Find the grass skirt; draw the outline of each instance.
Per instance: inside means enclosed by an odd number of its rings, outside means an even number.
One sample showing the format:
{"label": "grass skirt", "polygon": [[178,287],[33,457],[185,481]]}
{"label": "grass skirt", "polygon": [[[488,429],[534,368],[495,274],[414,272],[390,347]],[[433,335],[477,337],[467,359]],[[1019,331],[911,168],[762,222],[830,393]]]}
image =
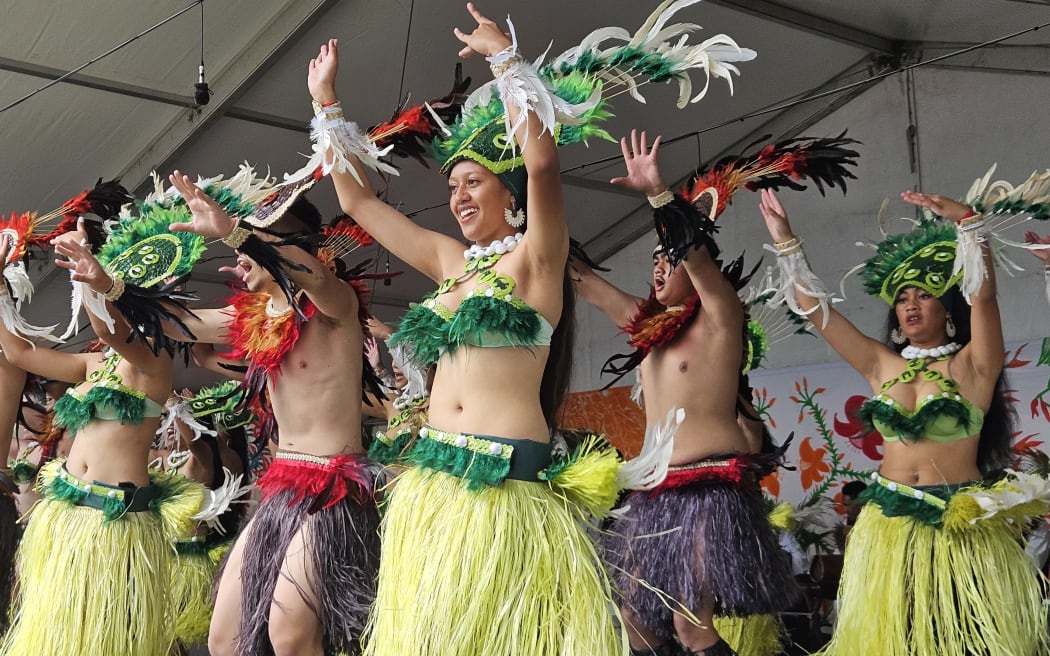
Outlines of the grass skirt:
{"label": "grass skirt", "polygon": [[[1021,535],[1027,524],[1022,516],[1038,509],[1019,507],[1023,514],[1014,517],[1007,511],[988,518],[979,518],[983,510],[973,500],[1010,484],[1009,479],[991,487],[975,486],[955,492],[926,488],[915,490],[892,482],[869,486],[876,493],[861,513],[849,537],[839,591],[841,605],[833,638],[821,655],[852,656],[876,651],[885,656],[1043,656],[1048,653],[1047,610],[1043,600],[1046,582],[1024,553]],[[939,522],[931,523],[927,513],[904,513],[915,498],[935,496],[943,510]]]}
{"label": "grass skirt", "polygon": [[550,483],[510,480],[471,489],[471,482],[463,478],[417,466],[400,475],[385,508],[383,523],[383,549],[376,600],[364,650],[368,656],[610,656],[628,653],[626,637],[617,625],[608,579],[576,505]]}
{"label": "grass skirt", "polygon": [[305,529],[314,580],[295,581],[297,586],[317,599],[319,607],[313,608],[323,629],[325,654],[356,654],[360,652],[360,640],[375,593],[375,577],[379,562],[379,516],[374,497],[374,487],[382,467],[364,456],[347,455],[325,458],[279,451],[265,475],[257,482],[265,495],[254,517],[242,560],[242,611],[237,653],[247,656],[265,656],[275,654],[269,639],[269,618],[275,587],[288,546],[297,533]]}
{"label": "grass skirt", "polygon": [[782,653],[784,646],[784,630],[778,618],[772,615],[755,615],[746,617],[724,616],[715,617],[714,628],[722,639],[740,656],[774,656]]}
{"label": "grass skirt", "polygon": [[171,587],[176,616],[175,623],[175,638],[184,646],[206,644],[213,608],[213,589],[219,563],[231,547],[231,540],[224,538],[221,542],[182,540],[176,543],[177,558],[171,570]]}
{"label": "grass skirt", "polygon": [[66,473],[62,461],[53,461],[42,467],[38,485],[44,496],[32,513],[18,556],[20,583],[12,629],[0,644],[0,654],[7,656],[85,656],[106,655],[167,656],[172,640],[173,620],[168,571],[174,556],[171,540],[191,529],[191,517],[201,507],[203,488],[182,478],[151,472],[151,488],[130,488],[136,492],[150,489],[154,494],[149,509],[105,518],[108,511],[82,505],[89,495],[105,498],[105,492],[117,489],[96,483],[88,493],[76,485],[86,485]]}
{"label": "grass skirt", "polygon": [[615,566],[617,586],[623,607],[630,610],[647,630],[666,640],[674,638],[674,613],[688,614],[700,608],[705,594],[714,598],[716,614],[724,616],[768,615],[790,607],[799,594],[788,555],[781,549],[760,492],[752,476],[734,474],[721,482],[705,476],[705,480],[658,488],[650,492],[637,491],[627,497],[623,513],[613,525],[605,544],[608,561]]}
{"label": "grass skirt", "polygon": [[14,562],[18,539],[19,528],[18,523],[19,517],[14,497],[8,494],[4,490],[0,490],[0,636],[8,629],[9,610],[14,584]]}

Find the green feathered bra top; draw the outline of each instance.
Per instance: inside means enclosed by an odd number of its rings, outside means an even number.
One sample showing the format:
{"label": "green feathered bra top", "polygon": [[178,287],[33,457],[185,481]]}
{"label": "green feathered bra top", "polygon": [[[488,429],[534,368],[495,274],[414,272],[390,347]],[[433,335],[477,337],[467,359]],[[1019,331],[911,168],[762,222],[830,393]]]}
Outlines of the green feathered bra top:
{"label": "green feathered bra top", "polygon": [[[486,262],[468,261],[466,273],[460,277],[447,279],[421,303],[413,305],[403,318],[398,330],[391,338],[391,344],[406,342],[412,344],[412,358],[415,364],[425,368],[436,363],[442,355],[454,352],[464,345],[480,347],[528,347],[549,346],[554,328],[539,312],[514,295],[515,281],[508,276],[489,269],[496,261]],[[436,298],[477,273],[477,284],[453,312]]]}
{"label": "green feathered bra top", "polygon": [[[907,369],[899,376],[884,383],[879,394],[864,402],[858,412],[859,418],[880,433],[886,442],[904,440],[917,441],[921,439],[943,442],[965,439],[979,433],[983,424],[984,412],[960,395],[957,382],[928,367],[927,358],[908,359]],[[910,411],[886,393],[896,383],[908,384],[920,377],[924,380],[937,383],[941,394],[931,394],[919,402],[914,410]],[[935,360],[944,360],[951,356],[942,356]]]}
{"label": "green feathered bra top", "polygon": [[122,424],[141,424],[145,418],[161,417],[163,408],[155,401],[149,398],[142,392],[123,385],[121,376],[116,373],[116,368],[122,357],[114,352],[106,357],[101,368],[92,372],[86,379],[94,385],[85,394],[70,387],[61,398],[56,401],[54,408],[54,424],[75,433],[94,420],[118,421]]}

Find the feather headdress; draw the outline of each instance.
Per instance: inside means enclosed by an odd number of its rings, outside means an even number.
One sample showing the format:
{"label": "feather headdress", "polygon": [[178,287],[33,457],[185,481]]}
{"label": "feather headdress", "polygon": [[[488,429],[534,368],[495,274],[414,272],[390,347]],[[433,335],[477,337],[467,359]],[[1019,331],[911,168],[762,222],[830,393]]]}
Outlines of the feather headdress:
{"label": "feather headdress", "polygon": [[[498,174],[521,165],[520,150],[512,136],[516,126],[510,124],[504,105],[507,101],[532,109],[540,120],[544,130],[554,134],[559,145],[586,141],[592,137],[611,139],[607,132],[597,125],[611,116],[606,103],[622,90],[640,102],[646,101],[638,90],[643,83],[676,80],[680,90],[678,108],[699,100],[707,93],[711,77],[726,79],[732,92],[731,74],[739,72],[733,63],[752,60],[757,54],[751,49],[741,48],[728,36],[720,34],[699,44],[687,44],[688,34],[700,27],[691,23],[667,24],[675,13],[699,0],[666,0],[657,7],[633,36],[625,28],[611,27],[595,29],[578,45],[567,50],[544,65],[542,55],[529,70],[528,79],[514,84],[502,79],[493,80],[473,92],[464,105],[463,115],[446,138],[435,141],[434,152],[445,172],[458,160],[473,159]],[[693,95],[690,71],[703,70],[707,78],[700,92]]]}
{"label": "feather headdress", "polygon": [[848,147],[859,142],[846,137],[844,132],[837,137],[829,138],[800,137],[769,144],[752,155],[725,157],[707,170],[698,173],[682,191],[682,195],[711,219],[716,219],[731,202],[735,193],[742,187],[751,191],[769,188],[774,190],[784,187],[796,190],[805,190],[801,180],[812,180],[821,194],[825,195],[825,188],[840,187],[845,194],[846,180],[856,178],[845,166],[855,166],[858,153]]}

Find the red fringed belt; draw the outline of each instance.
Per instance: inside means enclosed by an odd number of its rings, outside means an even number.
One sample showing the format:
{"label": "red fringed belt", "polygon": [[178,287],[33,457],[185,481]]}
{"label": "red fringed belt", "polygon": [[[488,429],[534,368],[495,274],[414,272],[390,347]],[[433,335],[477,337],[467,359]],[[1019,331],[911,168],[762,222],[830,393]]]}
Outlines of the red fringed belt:
{"label": "red fringed belt", "polygon": [[688,464],[669,467],[667,474],[663,481],[651,491],[656,492],[698,483],[741,485],[742,482],[751,483],[763,477],[776,467],[778,454],[732,454],[734,455],[712,457]]}
{"label": "red fringed belt", "polygon": [[349,496],[361,503],[373,503],[376,478],[376,468],[368,457],[359,454],[324,457],[288,451],[278,451],[266,472],[258,481],[264,500],[287,489],[295,492],[288,505],[296,505],[307,499],[311,501],[310,513],[329,508]]}

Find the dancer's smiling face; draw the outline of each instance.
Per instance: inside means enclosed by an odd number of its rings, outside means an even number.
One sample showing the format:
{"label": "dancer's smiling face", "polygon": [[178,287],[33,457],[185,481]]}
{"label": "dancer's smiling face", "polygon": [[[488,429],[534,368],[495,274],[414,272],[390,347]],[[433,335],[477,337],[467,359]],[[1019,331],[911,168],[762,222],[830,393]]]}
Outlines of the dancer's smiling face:
{"label": "dancer's smiling face", "polygon": [[513,207],[513,197],[509,189],[502,183],[498,177],[479,164],[469,160],[462,160],[451,169],[448,181],[450,198],[449,205],[453,216],[458,223],[464,237],[473,242],[485,244],[512,234],[514,230],[505,222],[505,210]]}

